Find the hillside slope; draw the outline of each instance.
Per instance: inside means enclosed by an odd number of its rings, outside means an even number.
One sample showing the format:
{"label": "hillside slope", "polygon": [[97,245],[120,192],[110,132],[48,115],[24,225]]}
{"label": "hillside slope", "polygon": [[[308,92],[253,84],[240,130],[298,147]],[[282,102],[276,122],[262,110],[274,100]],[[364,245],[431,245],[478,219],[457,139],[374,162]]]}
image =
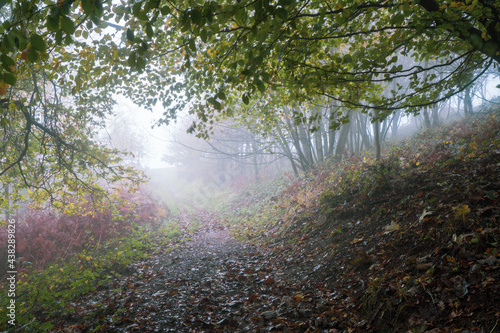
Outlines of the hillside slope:
{"label": "hillside slope", "polygon": [[306,325],[311,331],[406,332],[500,332],[500,266],[499,262],[500,218],[500,124],[497,111],[420,134],[386,150],[382,162],[370,160],[369,156],[355,157],[341,164],[325,164],[298,179],[256,186],[241,194],[226,207],[223,219],[240,238],[251,240],[273,252],[277,262],[286,262],[284,269],[289,279],[295,280],[302,290],[299,301],[312,311],[315,319]]}

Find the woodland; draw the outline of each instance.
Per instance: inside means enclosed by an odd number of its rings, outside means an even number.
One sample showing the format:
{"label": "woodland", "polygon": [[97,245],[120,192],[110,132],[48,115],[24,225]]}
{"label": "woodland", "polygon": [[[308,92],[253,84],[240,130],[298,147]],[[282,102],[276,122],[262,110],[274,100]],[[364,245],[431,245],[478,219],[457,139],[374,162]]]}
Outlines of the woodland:
{"label": "woodland", "polygon": [[[500,332],[499,196],[500,152],[500,0],[327,0],[323,1],[275,0],[43,0],[0,0],[0,271],[0,332]],[[120,105],[125,97],[137,111],[155,116],[153,127],[171,129],[161,158],[169,167],[153,168],[148,165],[149,144],[139,128],[139,119],[120,118]]]}

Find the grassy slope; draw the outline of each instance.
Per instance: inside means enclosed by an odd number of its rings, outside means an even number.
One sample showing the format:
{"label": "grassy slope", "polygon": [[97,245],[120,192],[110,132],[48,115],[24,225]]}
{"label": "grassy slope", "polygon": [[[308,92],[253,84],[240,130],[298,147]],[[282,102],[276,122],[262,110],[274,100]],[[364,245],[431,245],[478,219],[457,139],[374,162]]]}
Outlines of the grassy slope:
{"label": "grassy slope", "polygon": [[316,327],[322,327],[322,317],[334,322],[337,328],[363,332],[370,331],[424,332],[436,328],[448,331],[494,332],[500,329],[500,267],[499,263],[500,217],[500,117],[498,111],[420,134],[385,150],[383,162],[376,162],[367,158],[354,158],[341,164],[326,163],[298,179],[286,179],[256,186],[242,193],[226,207],[224,218],[240,237],[253,240],[267,246],[279,259],[287,262],[289,276],[306,288],[324,290],[324,302],[315,307]]}

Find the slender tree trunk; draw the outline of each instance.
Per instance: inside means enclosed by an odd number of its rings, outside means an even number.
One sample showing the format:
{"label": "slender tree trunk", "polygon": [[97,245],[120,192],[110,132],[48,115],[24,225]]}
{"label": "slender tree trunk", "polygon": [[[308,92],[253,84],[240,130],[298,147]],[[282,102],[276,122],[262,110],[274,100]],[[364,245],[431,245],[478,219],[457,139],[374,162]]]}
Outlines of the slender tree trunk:
{"label": "slender tree trunk", "polygon": [[336,135],[336,131],[332,129],[335,121],[337,108],[336,106],[332,105],[331,108],[329,117],[328,132],[328,154],[326,154],[330,157],[333,156],[334,152],[335,143]]}
{"label": "slender tree trunk", "polygon": [[373,122],[374,138],[374,142],[376,153],[376,159],[379,160],[380,160],[381,156],[380,137],[380,124],[377,118],[378,116],[378,111],[374,111],[374,118],[376,119],[374,123]]}
{"label": "slender tree trunk", "polygon": [[308,166],[314,164],[313,151],[312,149],[310,136],[308,134],[308,130],[306,129],[304,124],[298,124],[297,127],[299,135],[299,138],[307,163]]}
{"label": "slender tree trunk", "polygon": [[358,114],[359,122],[358,120],[359,128],[362,140],[362,143],[366,149],[370,149],[372,146],[371,139],[369,134],[367,130],[367,116],[363,114],[359,113]]}
{"label": "slender tree trunk", "polygon": [[440,109],[438,105],[437,104],[433,106],[431,110],[432,126],[434,127],[438,127],[440,124],[439,113],[439,109]]}
{"label": "slender tree trunk", "polygon": [[[344,149],[347,143],[348,137],[351,127],[351,121],[349,121],[348,123],[343,125],[341,128],[335,152],[335,159],[339,161],[342,160]],[[348,110],[349,119],[351,120],[352,116],[352,110]]]}
{"label": "slender tree trunk", "polygon": [[254,169],[255,178],[258,183],[259,181],[259,169],[257,161],[258,148],[257,141],[254,134],[253,136],[252,134],[252,143],[251,141],[252,147],[252,157]]}
{"label": "slender tree trunk", "polygon": [[457,100],[458,98],[457,105],[457,116],[459,112],[460,112],[461,108],[462,97],[460,93],[458,96],[457,94]]}
{"label": "slender tree trunk", "polygon": [[393,114],[393,118],[391,126],[391,134],[392,138],[396,138],[399,126],[399,123],[401,112],[402,111],[398,110]]}
{"label": "slender tree trunk", "polygon": [[308,169],[308,167],[307,158],[305,157],[301,146],[297,128],[292,125],[290,118],[291,116],[288,108],[284,106],[286,124],[290,135],[292,137],[292,141],[298,155],[302,170],[304,171]]}
{"label": "slender tree trunk", "polygon": [[318,162],[322,162],[324,160],[323,151],[323,142],[321,132],[321,125],[318,120],[317,127],[318,125],[318,128],[314,134],[315,142],[316,154],[317,160]]}
{"label": "slender tree trunk", "polygon": [[473,113],[473,107],[472,105],[471,90],[469,86],[465,91],[464,104],[464,110],[465,116],[471,116]]}
{"label": "slender tree trunk", "polygon": [[9,189],[9,184],[5,183],[4,184],[4,192],[7,203],[6,204],[6,212],[5,214],[7,223],[10,219],[10,206]]}
{"label": "slender tree trunk", "polygon": [[425,107],[423,111],[424,124],[424,128],[428,129],[431,128],[431,123],[427,107]]}
{"label": "slender tree trunk", "polygon": [[295,161],[295,160],[291,151],[288,145],[288,143],[283,135],[282,131],[278,123],[277,126],[277,130],[279,137],[279,141],[278,141],[285,155],[289,160],[295,175],[297,176],[299,175]]}
{"label": "slender tree trunk", "polygon": [[327,159],[329,155],[328,154],[328,132],[326,128],[326,124],[321,124],[323,125],[321,128],[321,135],[323,142],[323,153],[324,159]]}

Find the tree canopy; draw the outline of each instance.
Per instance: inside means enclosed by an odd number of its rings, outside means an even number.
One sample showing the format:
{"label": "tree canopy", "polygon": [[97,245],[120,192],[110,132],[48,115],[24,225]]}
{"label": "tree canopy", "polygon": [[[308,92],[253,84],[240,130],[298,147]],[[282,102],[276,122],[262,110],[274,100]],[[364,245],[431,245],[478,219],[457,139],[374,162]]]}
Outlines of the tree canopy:
{"label": "tree canopy", "polygon": [[[100,0],[16,1],[1,0],[0,5],[0,94],[2,98],[0,122],[4,138],[0,171],[4,180],[22,177],[24,185],[52,195],[57,192],[54,186],[65,179],[84,180],[109,178],[112,182],[126,177],[134,182],[138,180],[133,171],[118,169],[118,155],[92,142],[93,134],[112,107],[113,94],[125,94],[146,109],[160,103],[166,110],[159,123],[169,123],[180,110],[186,109],[200,120],[189,129],[204,137],[208,136],[211,125],[222,119],[242,115],[245,105],[266,105],[260,113],[273,112],[272,106],[286,106],[313,103],[321,98],[343,108],[370,112],[374,120],[382,119],[398,109],[416,113],[423,107],[448,98],[472,85],[478,77],[492,69],[497,73],[500,60],[500,2],[487,0],[446,1],[428,0],[359,1],[345,0],[310,1],[286,0],[196,0],[104,1]],[[23,176],[28,168],[35,174],[30,163],[36,163],[40,175],[53,175],[51,181]],[[297,122],[313,121],[299,111],[292,114]],[[350,119],[341,118],[330,125],[334,127]],[[57,171],[48,171],[56,165]]]}

